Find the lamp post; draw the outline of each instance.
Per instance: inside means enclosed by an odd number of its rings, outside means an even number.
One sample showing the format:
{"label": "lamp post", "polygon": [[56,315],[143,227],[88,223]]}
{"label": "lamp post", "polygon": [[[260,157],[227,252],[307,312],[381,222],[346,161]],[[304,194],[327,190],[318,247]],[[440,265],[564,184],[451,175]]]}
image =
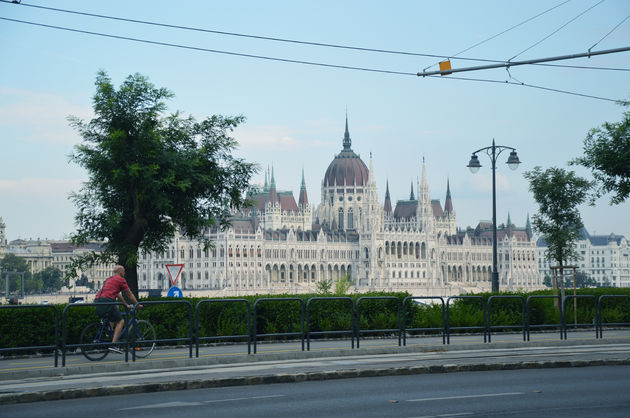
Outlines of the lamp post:
{"label": "lamp post", "polygon": [[491,276],[492,292],[494,293],[499,291],[499,279],[497,265],[497,240],[496,217],[496,164],[497,158],[504,150],[511,150],[507,163],[508,167],[513,170],[516,170],[521,162],[518,157],[515,148],[506,146],[496,145],[493,138],[492,146],[486,147],[473,152],[470,160],[467,166],[473,174],[475,173],[482,167],[476,154],[483,151],[490,157],[492,165],[492,195],[493,215],[492,219],[493,229],[493,264]]}

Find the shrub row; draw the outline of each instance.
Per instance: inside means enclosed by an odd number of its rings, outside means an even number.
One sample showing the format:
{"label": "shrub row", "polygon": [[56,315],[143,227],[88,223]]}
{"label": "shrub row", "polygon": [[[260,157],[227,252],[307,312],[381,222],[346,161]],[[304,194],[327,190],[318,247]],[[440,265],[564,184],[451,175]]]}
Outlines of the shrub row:
{"label": "shrub row", "polygon": [[[54,332],[55,318],[51,305],[42,305],[35,308],[0,308],[0,348],[47,346],[54,344]],[[247,335],[247,307],[245,303],[235,301],[228,303],[204,302],[198,306],[199,337]],[[148,319],[154,326],[158,339],[188,338],[190,331],[190,307],[185,303],[173,303],[174,299],[144,299],[155,303],[148,303],[138,314],[139,319]],[[259,301],[256,310],[256,334],[300,333],[302,329],[302,319],[299,301]],[[348,300],[312,300],[309,311],[309,328],[311,332],[320,332],[319,338],[327,338],[326,331],[343,331],[351,329],[351,308]],[[361,330],[379,330],[398,329],[399,323],[396,300],[383,300],[367,299],[360,302],[360,325]],[[452,299],[449,308],[449,323],[451,327],[478,327],[484,324],[484,308],[491,293],[475,295],[471,298]],[[442,304],[420,304],[408,301],[405,311],[406,328],[442,328]],[[492,324],[517,327],[523,324],[523,299],[507,298],[492,300],[490,318]],[[66,316],[67,344],[78,344],[81,331],[88,323],[97,320],[93,306],[75,305],[67,309]],[[594,298],[577,298],[578,323],[594,323],[596,316],[596,301],[601,294],[630,296],[630,289],[578,289],[578,295],[592,295]],[[557,324],[561,322],[559,311],[555,308],[553,299],[541,298],[530,301],[530,325]],[[603,321],[607,323],[630,323],[630,311],[629,298],[607,298],[603,303]],[[261,295],[236,298],[248,300],[253,311],[256,299],[269,298],[284,298],[301,299],[305,305],[310,298],[323,296],[314,294],[302,295]],[[392,293],[375,292],[349,295],[355,307],[358,297],[395,296],[401,301],[410,294],[404,292]],[[502,293],[501,296],[551,296],[551,290],[528,293]],[[566,315],[568,324],[573,320],[573,301],[568,301]],[[185,298],[191,303],[194,310],[202,298]],[[56,305],[60,316],[66,305]],[[58,334],[61,342],[62,331],[60,317]],[[172,301],[165,305],[158,302],[166,300]],[[291,338],[287,336],[281,336],[276,339]]]}

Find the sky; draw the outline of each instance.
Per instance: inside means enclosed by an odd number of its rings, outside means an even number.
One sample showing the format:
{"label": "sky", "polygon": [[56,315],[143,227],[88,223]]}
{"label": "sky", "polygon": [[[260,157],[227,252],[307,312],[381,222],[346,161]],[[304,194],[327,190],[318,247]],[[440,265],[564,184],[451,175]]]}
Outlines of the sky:
{"label": "sky", "polygon": [[[68,158],[81,139],[66,120],[69,115],[90,120],[97,71],[105,70],[117,87],[129,74],[142,73],[156,86],[169,88],[176,96],[168,102],[168,111],[189,114],[200,120],[215,114],[247,117],[233,134],[240,144],[234,155],[260,165],[253,182],[263,184],[265,169],[273,167],[277,188],[299,194],[303,169],[310,203],[319,205],[324,172],[342,146],[346,114],[353,149],[369,167],[371,154],[381,204],[388,184],[392,200],[408,199],[420,176],[424,160],[431,196],[444,202],[448,180],[459,227],[473,226],[492,217],[492,175],[490,157],[480,152],[481,171],[473,175],[466,167],[473,151],[496,144],[515,148],[522,163],[516,172],[506,168],[507,151],[497,159],[497,223],[510,220],[520,228],[538,209],[523,173],[536,167],[562,167],[589,179],[590,172],[567,163],[583,153],[583,141],[589,130],[607,122],[620,122],[624,110],[615,100],[630,100],[630,51],[555,62],[550,65],[526,65],[459,73],[448,76],[418,77],[417,72],[438,70],[438,62],[450,56],[453,69],[486,65],[488,61],[511,62],[630,47],[630,4],[627,0],[427,1],[231,1],[227,2],[119,1],[26,0],[19,4],[0,1],[0,215],[6,225],[7,239],[66,239],[74,230],[75,206],[68,198],[87,178],[87,173]],[[620,234],[630,237],[630,201],[613,207],[605,196],[592,205],[579,207],[583,221],[590,234]],[[36,8],[32,5],[169,25],[165,27]],[[72,31],[23,23],[14,20],[66,28]],[[355,49],[307,44],[303,42],[351,47]],[[268,40],[260,37],[293,40],[301,43]],[[372,52],[365,49],[392,51],[401,53]]]}

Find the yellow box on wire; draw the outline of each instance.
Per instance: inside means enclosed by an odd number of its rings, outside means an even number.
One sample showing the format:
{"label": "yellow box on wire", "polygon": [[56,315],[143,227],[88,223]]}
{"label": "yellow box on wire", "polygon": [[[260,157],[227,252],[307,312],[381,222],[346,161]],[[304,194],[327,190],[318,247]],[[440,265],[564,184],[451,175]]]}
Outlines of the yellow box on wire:
{"label": "yellow box on wire", "polygon": [[449,70],[452,70],[450,60],[446,60],[439,63],[440,72],[441,71],[448,71],[450,72],[440,73],[441,76],[445,75],[452,74]]}

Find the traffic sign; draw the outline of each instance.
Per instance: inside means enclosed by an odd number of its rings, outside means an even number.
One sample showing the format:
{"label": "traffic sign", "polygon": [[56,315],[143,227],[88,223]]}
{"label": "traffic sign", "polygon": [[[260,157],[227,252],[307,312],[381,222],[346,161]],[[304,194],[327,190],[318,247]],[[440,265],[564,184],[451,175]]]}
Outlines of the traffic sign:
{"label": "traffic sign", "polygon": [[177,282],[178,278],[184,266],[184,264],[166,264],[165,267],[166,267],[170,277],[170,281],[173,287]]}
{"label": "traffic sign", "polygon": [[167,295],[167,297],[173,297],[182,298],[183,296],[181,289],[175,286],[173,286],[168,290]]}

